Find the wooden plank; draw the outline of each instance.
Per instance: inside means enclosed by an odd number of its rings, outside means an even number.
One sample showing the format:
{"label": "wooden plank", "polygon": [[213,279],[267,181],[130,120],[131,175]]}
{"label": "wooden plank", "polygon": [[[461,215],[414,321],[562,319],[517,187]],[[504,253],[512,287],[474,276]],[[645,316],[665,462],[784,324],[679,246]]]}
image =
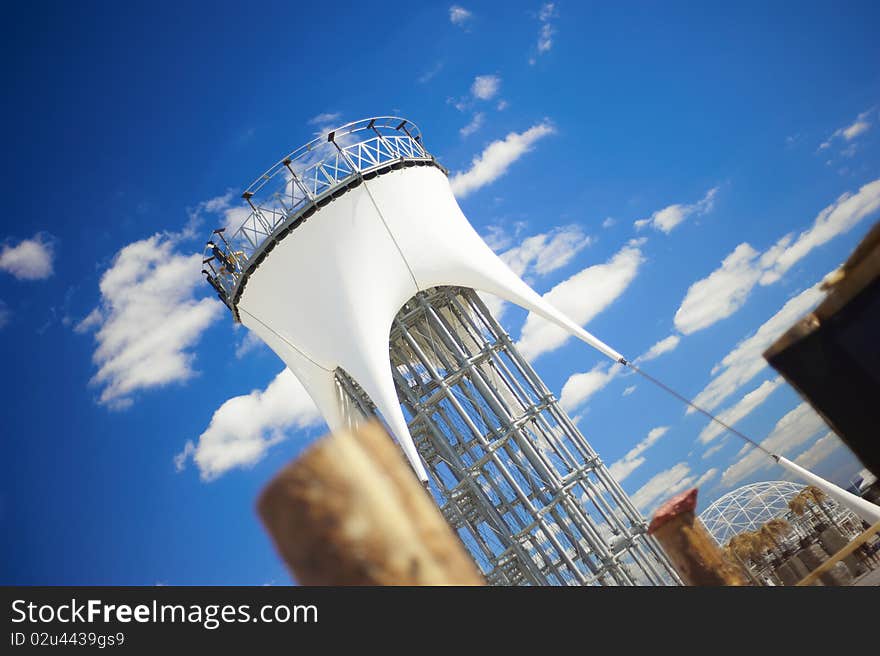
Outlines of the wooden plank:
{"label": "wooden plank", "polygon": [[339,432],[323,438],[280,472],[263,491],[258,502],[258,512],[278,551],[298,582],[307,585],[483,585],[483,579],[458,537],[445,521],[434,502],[383,428],[372,422],[354,432]]}

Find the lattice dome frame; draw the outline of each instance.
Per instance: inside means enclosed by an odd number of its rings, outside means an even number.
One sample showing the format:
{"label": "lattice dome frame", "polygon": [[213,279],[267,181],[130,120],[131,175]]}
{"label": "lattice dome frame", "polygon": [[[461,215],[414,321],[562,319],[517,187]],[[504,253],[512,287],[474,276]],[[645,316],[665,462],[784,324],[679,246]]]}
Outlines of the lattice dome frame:
{"label": "lattice dome frame", "polygon": [[785,516],[789,511],[788,502],[805,488],[804,484],[778,480],[753,483],[736,489],[724,495],[715,501],[700,514],[700,518],[710,533],[720,545],[725,545],[731,537],[746,531],[755,530],[769,520]]}

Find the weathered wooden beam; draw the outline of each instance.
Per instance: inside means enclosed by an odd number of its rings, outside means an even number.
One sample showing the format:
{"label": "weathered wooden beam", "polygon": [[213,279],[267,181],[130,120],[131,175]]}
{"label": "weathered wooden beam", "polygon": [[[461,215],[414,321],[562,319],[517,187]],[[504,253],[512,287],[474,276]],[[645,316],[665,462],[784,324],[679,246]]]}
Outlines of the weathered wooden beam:
{"label": "weathered wooden beam", "polygon": [[877,522],[859,535],[815,569],[811,573],[796,584],[798,586],[806,586],[811,585],[823,574],[831,570],[834,565],[851,554],[857,549],[868,541],[872,537],[880,531],[880,522]]}
{"label": "weathered wooden beam", "polygon": [[807,400],[833,430],[875,475],[880,475],[880,443],[877,439],[877,426],[880,422],[880,373],[880,328],[880,221],[870,231],[843,265],[823,282],[822,288],[828,294],[817,308],[800,320],[764,352],[765,359]]}
{"label": "weathered wooden beam", "polygon": [[484,581],[464,547],[383,428],[378,423],[370,423],[353,432],[340,432],[324,437],[281,471],[265,488],[258,501],[258,512],[278,551],[298,582],[307,585],[483,585]]}
{"label": "weathered wooden beam", "polygon": [[748,585],[748,581],[739,567],[728,560],[695,513],[698,492],[695,488],[675,496],[658,509],[649,526],[649,534],[655,537],[669,557],[685,584],[693,586],[737,586]]}

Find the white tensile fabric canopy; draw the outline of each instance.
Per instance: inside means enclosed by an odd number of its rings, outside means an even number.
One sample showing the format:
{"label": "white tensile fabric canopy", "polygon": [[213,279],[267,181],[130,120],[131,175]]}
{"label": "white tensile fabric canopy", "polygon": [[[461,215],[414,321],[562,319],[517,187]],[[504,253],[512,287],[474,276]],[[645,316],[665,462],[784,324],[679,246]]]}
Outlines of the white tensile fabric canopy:
{"label": "white tensile fabric canopy", "polygon": [[464,286],[499,296],[549,320],[617,362],[624,358],[553,307],[518,277],[482,240],[460,210],[444,173],[435,167],[414,167],[393,171],[365,182],[332,201],[274,247],[273,251],[251,275],[237,306],[242,322],[274,349],[303,384],[333,430],[346,424],[334,377],[335,370],[340,367],[360,385],[376,405],[420,477],[428,479],[409,432],[395,390],[388,353],[389,334],[394,317],[404,303],[420,291],[443,285]]}

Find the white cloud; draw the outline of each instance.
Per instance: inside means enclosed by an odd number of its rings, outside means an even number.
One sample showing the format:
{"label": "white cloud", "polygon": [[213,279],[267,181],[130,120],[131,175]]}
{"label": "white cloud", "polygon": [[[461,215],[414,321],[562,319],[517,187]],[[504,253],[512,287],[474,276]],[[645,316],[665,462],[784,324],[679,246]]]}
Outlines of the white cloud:
{"label": "white cloud", "polygon": [[638,360],[643,362],[652,360],[663,354],[674,350],[680,344],[680,337],[676,335],[671,335],[654,344],[648,351],[638,358]]}
{"label": "white cloud", "polygon": [[643,457],[632,459],[621,459],[611,464],[608,469],[612,477],[619,483],[625,480],[629,475],[643,464],[647,459]]}
{"label": "white cloud", "polygon": [[182,451],[175,455],[173,459],[176,471],[180,472],[184,470],[188,461],[193,457],[196,449],[194,442],[191,440],[187,440]]}
{"label": "white cloud", "polygon": [[583,231],[579,226],[571,225],[556,228],[548,232],[528,237],[517,246],[501,254],[500,258],[520,277],[532,272],[540,275],[546,275],[568,264],[577,253],[590,244],[592,240]]}
{"label": "white cloud", "polygon": [[417,80],[419,84],[425,84],[434,78],[438,74],[440,73],[444,66],[444,61],[438,61],[434,66],[424,72]]}
{"label": "white cloud", "polygon": [[821,211],[810,228],[802,232],[795,240],[791,234],[784,236],[761,255],[747,243],[742,243],[722,261],[721,266],[707,276],[691,285],[674,317],[675,328],[686,335],[702,330],[731,315],[742,307],[757,284],[768,285],[775,283],[793,266],[812,250],[849,230],[880,208],[880,179],[864,185],[856,194],[845,194]]}
{"label": "white cloud", "polygon": [[474,78],[471,88],[471,92],[474,97],[481,100],[489,100],[495,96],[500,89],[501,79],[498,75],[481,75]]}
{"label": "white cloud", "polygon": [[[734,426],[739,421],[751,413],[755,409],[765,402],[770,395],[782,385],[784,381],[780,376],[772,380],[765,381],[755,389],[747,393],[734,405],[724,410],[717,415],[720,420],[730,426]],[[707,444],[723,433],[725,429],[715,422],[711,420],[701,432],[698,439],[703,444]]]}
{"label": "white cloud", "polygon": [[571,412],[581,406],[594,394],[605,387],[622,371],[622,365],[614,363],[605,364],[604,363],[596,366],[588,372],[575,374],[569,377],[562,389],[560,397],[560,403],[567,412]]}
{"label": "white cloud", "polygon": [[471,20],[473,16],[472,12],[458,5],[452,5],[449,9],[449,19],[452,24],[462,27],[468,24]]}
{"label": "white cloud", "polygon": [[[556,32],[555,26],[551,21],[558,16],[558,12],[555,3],[549,2],[543,4],[538,13],[538,19],[541,24],[539,28],[537,43],[537,52],[539,56],[550,51],[553,45],[553,38]],[[529,62],[534,64],[534,58]]]}
{"label": "white cloud", "polygon": [[469,106],[469,102],[467,97],[463,98],[457,99],[453,97],[447,97],[446,103],[453,106],[457,111],[464,112]]}
{"label": "white cloud", "polygon": [[727,442],[727,438],[723,438],[714,445],[705,450],[702,455],[702,459],[707,459],[719,451],[726,446]]}
{"label": "white cloud", "polygon": [[698,478],[694,484],[694,487],[701,488],[707,482],[716,476],[720,471],[716,468],[711,468]]}
{"label": "white cloud", "polygon": [[869,130],[871,124],[864,120],[858,120],[843,130],[843,137],[848,141],[850,141]]}
{"label": "white cloud", "polygon": [[636,389],[636,385],[632,385],[625,388],[622,393],[622,396],[628,396],[633,393]]}
{"label": "white cloud", "polygon": [[[315,128],[314,135],[317,137],[323,137],[332,130],[340,126],[342,114],[341,112],[326,112],[315,115],[307,122]],[[342,145],[345,145],[346,136],[337,141]]]}
{"label": "white cloud", "polygon": [[[713,368],[712,373],[714,377],[706,387],[695,397],[694,402],[701,407],[712,410],[757,375],[766,365],[762,354],[777,338],[817,304],[823,296],[817,285],[807,289],[785,303],[781,309],[763,324],[751,335],[742,341]],[[694,410],[688,409],[689,414]]]}
{"label": "white cloud", "polygon": [[53,274],[54,243],[51,237],[45,233],[38,233],[29,239],[25,239],[14,245],[5,244],[0,251],[0,270],[7,272],[19,280],[41,280],[49,277]]}
{"label": "white cloud", "polygon": [[686,462],[679,462],[670,468],[660,472],[647,481],[631,498],[632,502],[646,513],[678,492],[692,485],[697,477],[692,475],[690,467]]}
{"label": "white cloud", "polygon": [[613,217],[608,217],[602,222],[601,226],[606,229],[611,227],[615,225],[616,221]]}
{"label": "white cloud", "polygon": [[129,244],[118,252],[111,267],[104,273],[100,282],[101,304],[75,328],[79,332],[96,328],[95,340],[98,344],[92,359],[99,368],[91,383],[101,388],[99,403],[115,408],[130,406],[133,392],[189,379],[195,374],[193,367],[195,356],[192,350],[203,332],[223,311],[223,305],[214,298],[198,298],[207,287],[200,275],[201,254],[185,254],[178,251],[177,236],[156,234],[146,239]]}
{"label": "white cloud", "polygon": [[830,148],[834,140],[840,138],[847,142],[852,141],[869,130],[871,125],[869,118],[873,110],[873,108],[859,114],[855,121],[850,125],[837,129],[827,140],[820,144],[819,150],[824,150]]}
{"label": "white cloud", "polygon": [[620,459],[612,464],[609,468],[612,475],[618,482],[622,482],[631,473],[645,462],[645,458],[641,454],[652,446],[669,431],[669,426],[661,426],[651,429],[647,436]]}
{"label": "white cloud", "polygon": [[482,112],[476,112],[473,116],[470,122],[459,130],[461,136],[464,137],[471,135],[480,129],[483,124],[485,116]]}
{"label": "white cloud", "polygon": [[553,25],[546,23],[540,26],[537,47],[539,53],[544,53],[549,51],[552,47],[553,43],[552,38],[555,31]]}
{"label": "white cloud", "polygon": [[463,198],[475,191],[495,181],[506,173],[510,165],[532,149],[534,143],[546,136],[554,133],[554,128],[547,122],[542,122],[521,133],[512,132],[503,139],[492,142],[484,149],[480,155],[474,157],[470,168],[466,171],[457,173],[449,180],[456,197]]}
{"label": "white cloud", "polygon": [[227,240],[233,234],[250,215],[252,211],[248,205],[236,196],[235,190],[229,189],[223,194],[199,203],[194,210],[190,210],[189,224],[181,234],[181,237],[196,237],[196,231],[205,221],[204,213],[213,214],[211,228],[225,228]]}
{"label": "white cloud", "polygon": [[313,125],[320,126],[337,122],[341,117],[341,112],[324,112],[326,113],[321,113],[314,116],[308,120],[308,124]]}
{"label": "white cloud", "polygon": [[[853,143],[840,151],[840,155],[847,158],[850,158],[854,157],[858,149],[858,144]],[[844,175],[850,170],[846,167],[841,167],[838,172],[842,175]]]}
{"label": "white cloud", "polygon": [[538,19],[542,22],[546,22],[558,15],[555,3],[551,2],[543,4],[539,10]]}
{"label": "white cloud", "polygon": [[[770,435],[760,443],[771,454],[783,455],[802,444],[827,427],[819,415],[806,403],[802,403],[778,421]],[[722,475],[722,484],[733,485],[758,470],[773,464],[773,460],[763,452],[747,444],[739,452],[737,461],[726,469]]]}
{"label": "white cloud", "polygon": [[652,446],[669,431],[669,426],[660,426],[651,429],[645,439],[638,443],[631,451],[626,454],[625,458],[630,459],[640,456],[643,452]]}
{"label": "white cloud", "polygon": [[705,278],[699,280],[691,285],[674,317],[675,327],[687,336],[733,314],[744,304],[750,292],[760,277],[761,271],[754,265],[758,254],[748,243],[742,243],[722,261],[721,266]]}
{"label": "white cloud", "polygon": [[793,460],[797,464],[806,469],[810,469],[816,466],[820,462],[826,459],[832,453],[845,445],[833,432],[830,431],[820,438],[809,448]]}
{"label": "white cloud", "polygon": [[74,331],[79,334],[85,333],[97,326],[103,321],[103,315],[100,308],[96,307],[85,317],[74,326]]}
{"label": "white cloud", "polygon": [[226,210],[230,206],[230,202],[235,194],[234,190],[228,188],[227,192],[219,196],[214,197],[200,203],[196,211],[203,210],[210,213],[220,213]]}
{"label": "white cloud", "polygon": [[504,111],[509,105],[508,101],[503,99],[500,99],[496,106],[497,111]]}
{"label": "white cloud", "polygon": [[254,390],[249,394],[230,398],[215,411],[208,427],[199,437],[196,444],[188,440],[182,452],[175,457],[175,464],[178,470],[182,470],[188,459],[192,459],[198,467],[203,480],[212,480],[233,468],[251,466],[260,460],[271,446],[285,439],[291,430],[320,425],[323,420],[311,399],[296,377],[288,370],[284,368],[264,390]]}
{"label": "white cloud", "polygon": [[[582,326],[586,324],[622,295],[637,274],[640,266],[644,260],[638,241],[631,241],[619,251],[606,263],[587,267],[554,287],[543,296],[545,300]],[[525,357],[532,360],[563,345],[570,338],[567,332],[533,313],[528,314],[517,346]]]}
{"label": "white cloud", "polygon": [[266,344],[262,341],[256,333],[248,329],[245,334],[236,346],[235,351],[235,355],[237,359],[240,359],[249,353]]}
{"label": "white cloud", "polygon": [[803,232],[789,246],[788,241],[777,244],[774,258],[766,262],[768,268],[759,281],[763,286],[777,281],[784,273],[814,249],[826,243],[835,237],[850,230],[862,220],[876,212],[880,206],[880,178],[862,186],[856,194],[846,193],[819,213],[811,227]]}
{"label": "white cloud", "polygon": [[509,247],[513,242],[514,238],[519,236],[521,230],[525,228],[525,224],[515,226],[515,232],[512,236],[509,231],[502,225],[495,224],[487,227],[486,233],[482,235],[482,238],[493,251],[498,252]]}
{"label": "white cloud", "polygon": [[635,228],[640,229],[650,225],[656,229],[668,234],[683,221],[689,217],[703,215],[711,211],[714,205],[714,200],[719,188],[715,187],[707,191],[702,199],[692,204],[676,204],[668,206],[655,212],[648,218],[635,221]]}

